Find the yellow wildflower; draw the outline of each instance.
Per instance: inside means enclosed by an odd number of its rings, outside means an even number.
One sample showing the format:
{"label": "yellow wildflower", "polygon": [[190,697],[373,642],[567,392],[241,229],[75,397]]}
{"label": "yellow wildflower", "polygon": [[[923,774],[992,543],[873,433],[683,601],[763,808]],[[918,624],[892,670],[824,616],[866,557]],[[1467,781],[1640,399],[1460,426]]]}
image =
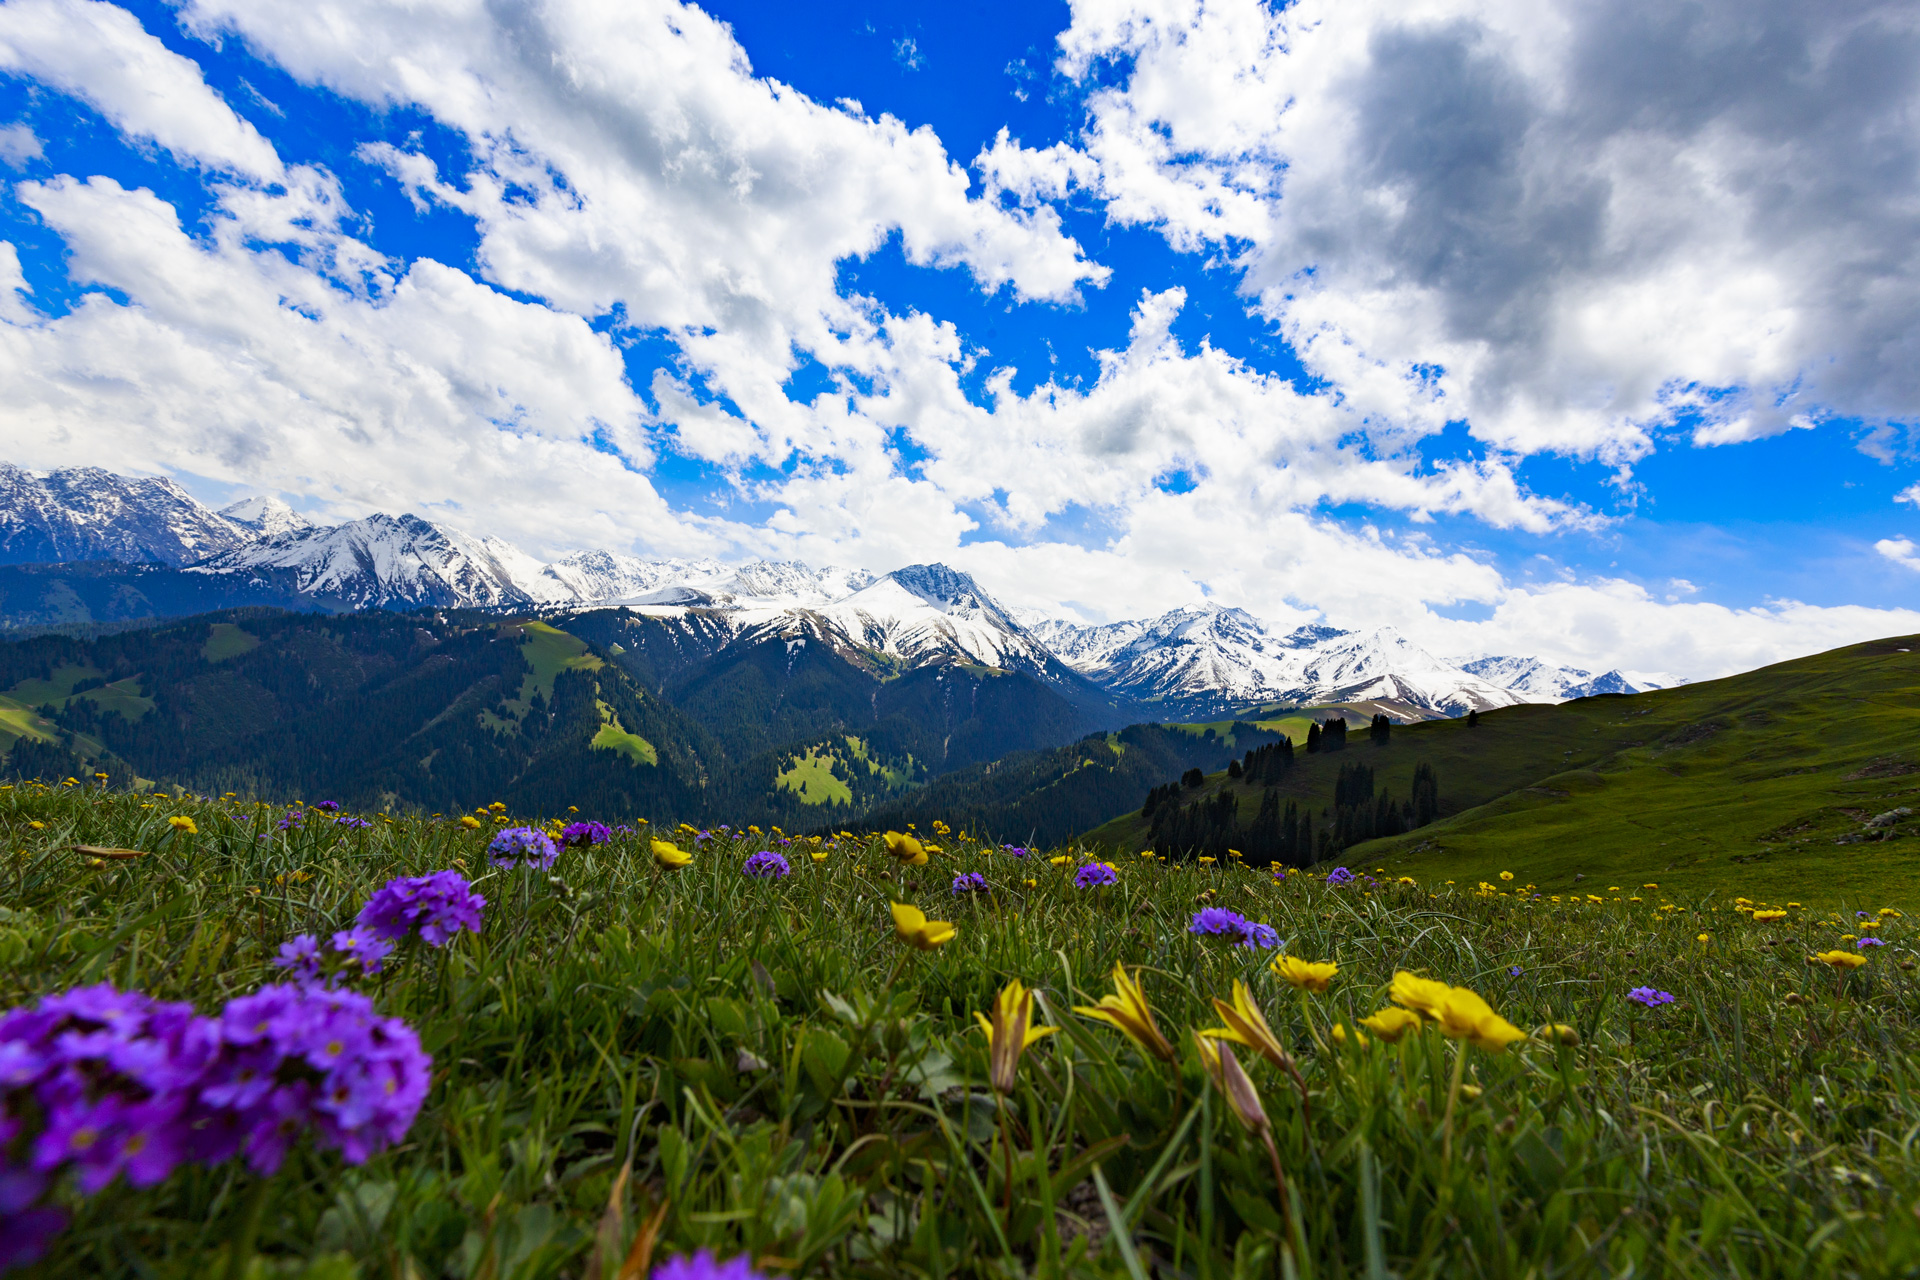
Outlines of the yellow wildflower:
{"label": "yellow wildflower", "polygon": [[924,865],[928,862],[927,851],[918,839],[912,835],[889,831],[883,834],[888,853],[903,865],[918,866]]}
{"label": "yellow wildflower", "polygon": [[1562,1047],[1578,1047],[1581,1043],[1581,1038],[1575,1028],[1566,1024],[1548,1023],[1537,1028],[1533,1034],[1535,1038]]}
{"label": "yellow wildflower", "polygon": [[1502,871],[1499,875],[1499,879],[1503,881],[1512,881],[1515,877],[1511,871]]}
{"label": "yellow wildflower", "polygon": [[1391,1043],[1396,1042],[1409,1031],[1416,1030],[1422,1025],[1422,1019],[1417,1014],[1405,1009],[1388,1007],[1358,1021],[1385,1041]]}
{"label": "yellow wildflower", "polygon": [[1768,923],[1788,918],[1789,912],[1783,909],[1755,910],[1750,918],[1757,923]]}
{"label": "yellow wildflower", "polygon": [[1292,1059],[1275,1036],[1244,983],[1236,978],[1232,987],[1233,1000],[1231,1004],[1213,998],[1212,1006],[1227,1026],[1198,1032],[1203,1037],[1230,1040],[1254,1049],[1283,1070],[1293,1071]]}
{"label": "yellow wildflower", "polygon": [[919,909],[907,904],[893,903],[891,909],[897,937],[903,942],[919,950],[930,951],[951,941],[957,934],[956,927],[949,922],[930,920]]}
{"label": "yellow wildflower", "polygon": [[1325,992],[1338,971],[1337,965],[1330,962],[1308,962],[1289,955],[1280,955],[1271,962],[1270,969],[1297,989],[1315,992]]}
{"label": "yellow wildflower", "polygon": [[1015,978],[996,996],[991,1017],[976,1011],[976,1018],[989,1039],[990,1078],[992,1087],[1003,1095],[1012,1093],[1020,1057],[1027,1048],[1055,1032],[1057,1027],[1032,1027],[1033,994]]}
{"label": "yellow wildflower", "polygon": [[1344,1046],[1348,1043],[1350,1034],[1357,1047],[1365,1048],[1369,1043],[1367,1036],[1363,1033],[1356,1031],[1349,1033],[1344,1024],[1336,1022],[1332,1026],[1330,1030],[1331,1037],[1335,1043]]}
{"label": "yellow wildflower", "polygon": [[471,815],[465,815],[460,820],[461,825],[469,829],[479,829],[482,824],[479,820]]}
{"label": "yellow wildflower", "polygon": [[1860,967],[1866,963],[1866,957],[1860,953],[1835,950],[1831,950],[1808,957],[1810,962],[1825,964],[1836,969],[1851,969]]}
{"label": "yellow wildflower", "polygon": [[1270,1123],[1255,1088],[1229,1047],[1196,1032],[1194,1039],[1203,1067],[1211,1081],[1226,1099],[1236,1118],[1251,1132],[1258,1133],[1270,1140]]}
{"label": "yellow wildflower", "polygon": [[1158,1029],[1142,986],[1135,977],[1130,977],[1123,963],[1117,963],[1113,973],[1115,993],[1102,997],[1097,1006],[1074,1006],[1074,1013],[1104,1022],[1118,1029],[1144,1051],[1167,1062],[1175,1061],[1175,1051]]}
{"label": "yellow wildflower", "polygon": [[1401,971],[1395,975],[1390,993],[1393,1000],[1435,1022],[1443,1034],[1451,1038],[1464,1039],[1489,1052],[1502,1052],[1507,1044],[1525,1038],[1525,1033],[1495,1013],[1480,996],[1468,989],[1450,986]]}
{"label": "yellow wildflower", "polygon": [[175,830],[185,834],[197,834],[197,826],[191,817],[183,815],[178,815],[167,818],[168,825]]}
{"label": "yellow wildflower", "polygon": [[686,866],[693,860],[691,854],[680,849],[672,842],[655,839],[650,842],[653,856],[657,864],[663,868],[672,869]]}

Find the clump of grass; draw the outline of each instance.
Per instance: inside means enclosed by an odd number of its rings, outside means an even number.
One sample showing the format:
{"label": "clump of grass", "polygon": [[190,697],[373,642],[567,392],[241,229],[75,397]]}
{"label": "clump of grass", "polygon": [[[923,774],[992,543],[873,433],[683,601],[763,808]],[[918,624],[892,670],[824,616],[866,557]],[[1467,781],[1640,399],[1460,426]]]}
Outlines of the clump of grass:
{"label": "clump of grass", "polygon": [[[793,839],[774,832],[641,828],[562,855],[549,874],[491,869],[483,849],[499,820],[385,818],[360,829],[315,812],[282,828],[286,807],[110,793],[81,785],[0,789],[0,1008],[100,980],[209,1009],[279,977],[270,959],[296,933],[329,934],[391,877],[461,867],[489,899],[483,932],[403,952],[359,987],[415,1028],[435,1059],[433,1091],[406,1141],[356,1168],[303,1148],[274,1180],[259,1222],[257,1276],[605,1277],[694,1248],[752,1257],[761,1272],[832,1276],[1846,1275],[1907,1273],[1920,1266],[1915,989],[1908,921],[1864,902],[1882,945],[1851,972],[1807,963],[1809,954],[1854,946],[1865,922],[1853,915],[1662,897],[1656,887],[1555,899],[1516,882],[1465,887],[1358,878],[1344,885],[1244,868],[1119,860],[1116,885],[1080,888],[1072,850],[1022,857],[937,829],[925,865],[902,863],[878,838]],[[233,1169],[185,1167],[159,1186],[66,1200],[75,1221],[33,1275],[200,1276],[221,1265],[243,1211]],[[1496,1054],[1426,1027],[1389,1042],[1364,1029],[1402,970],[1471,989],[1530,1037]],[[1034,990],[1032,1022],[1060,1028],[1018,1057],[1006,1095],[991,1088],[988,1038],[975,1023],[1013,979]],[[1198,905],[1224,906],[1276,929],[1286,954],[1339,969],[1298,989],[1268,966],[1275,952],[1188,931]],[[1108,995],[1116,963],[1140,980],[1173,1061],[1072,1010]],[[1191,1031],[1216,1027],[1238,979],[1267,1024],[1272,1051],[1245,1045],[1215,1086]],[[956,937],[925,952],[902,945],[889,907],[898,901],[955,924]],[[794,870],[775,880],[742,875],[745,858],[773,846]],[[693,852],[689,866],[662,868],[654,838]],[[1677,997],[1649,1008],[1626,997],[1643,986]],[[139,851],[139,858],[75,853],[76,844]],[[953,893],[954,877],[976,872],[988,887]]]}

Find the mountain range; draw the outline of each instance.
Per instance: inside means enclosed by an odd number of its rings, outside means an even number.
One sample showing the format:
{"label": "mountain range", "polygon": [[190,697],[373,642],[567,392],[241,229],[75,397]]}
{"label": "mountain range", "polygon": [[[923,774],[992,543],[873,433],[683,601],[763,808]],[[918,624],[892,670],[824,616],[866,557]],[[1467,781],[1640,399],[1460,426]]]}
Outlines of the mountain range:
{"label": "mountain range", "polygon": [[650,624],[636,635],[651,667],[664,671],[776,646],[787,665],[809,645],[882,679],[927,667],[957,666],[1024,674],[1061,696],[1087,728],[1141,720],[1206,719],[1260,706],[1364,704],[1402,721],[1659,687],[1673,680],[1583,671],[1524,656],[1437,657],[1388,626],[1354,631],[1316,625],[1282,632],[1243,610],[1210,604],[1178,608],[1156,618],[1090,626],[1014,613],[966,574],[941,565],[913,565],[880,576],[861,569],[762,561],[732,567],[712,560],[651,560],[595,549],[545,562],[498,538],[472,536],[414,515],[375,515],[334,525],[316,525],[276,499],[254,496],[214,512],[168,479],[132,479],[92,467],[37,473],[0,463],[0,567],[0,621],[5,627],[45,627],[261,604],[339,612],[373,609],[477,609],[558,617],[611,608]]}

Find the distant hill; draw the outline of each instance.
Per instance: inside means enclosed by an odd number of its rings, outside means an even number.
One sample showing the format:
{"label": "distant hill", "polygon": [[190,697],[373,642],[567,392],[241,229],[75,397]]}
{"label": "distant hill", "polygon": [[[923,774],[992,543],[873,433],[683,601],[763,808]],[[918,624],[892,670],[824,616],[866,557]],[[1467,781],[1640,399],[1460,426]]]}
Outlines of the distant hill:
{"label": "distant hill", "polygon": [[[1920,825],[1911,811],[1920,811],[1920,637],[1900,637],[1845,648],[1715,681],[1640,694],[1595,696],[1554,706],[1520,705],[1476,716],[1394,727],[1385,746],[1359,732],[1341,752],[1297,755],[1271,789],[1314,821],[1316,858],[1324,852],[1353,867],[1436,880],[1540,885],[1543,892],[1621,896],[1688,893],[1728,889],[1767,901],[1909,891],[1920,871]],[[1338,823],[1341,772],[1366,767],[1376,806],[1382,794],[1397,806],[1411,799],[1415,772],[1425,765],[1438,781],[1437,821],[1413,830],[1334,851],[1318,849],[1319,835]],[[1251,828],[1268,788],[1216,773],[1178,798],[1181,806],[1229,805],[1239,832]],[[1141,797],[1124,813],[1088,831],[1083,839],[1115,850],[1137,848],[1150,837]]]}

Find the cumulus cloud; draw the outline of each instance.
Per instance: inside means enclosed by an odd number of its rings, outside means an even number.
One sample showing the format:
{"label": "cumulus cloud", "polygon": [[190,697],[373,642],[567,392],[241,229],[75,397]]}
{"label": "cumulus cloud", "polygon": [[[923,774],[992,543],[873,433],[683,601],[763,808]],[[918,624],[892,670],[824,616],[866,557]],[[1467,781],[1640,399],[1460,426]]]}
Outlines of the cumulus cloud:
{"label": "cumulus cloud", "polygon": [[[1060,42],[1060,70],[1080,78],[1101,63],[1121,68],[1121,84],[1091,93],[1084,145],[1111,216],[1159,228],[1177,247],[1222,249],[1236,257],[1249,288],[1315,370],[1364,402],[1427,422],[1465,417],[1479,436],[1522,451],[1557,450],[1627,463],[1646,452],[1652,427],[1686,421],[1703,444],[1737,441],[1846,414],[1876,420],[1920,413],[1920,139],[1909,123],[1920,106],[1920,20],[1908,5],[1714,0],[1698,4],[1432,0],[1419,4],[1314,0],[1271,9],[1255,0],[1082,0]],[[1088,180],[1062,158],[1033,158],[1034,183]]]}
{"label": "cumulus cloud", "polygon": [[1899,492],[1895,496],[1895,501],[1912,504],[1920,507],[1920,483],[1916,483]]}
{"label": "cumulus cloud", "polygon": [[[131,138],[155,142],[180,161],[273,182],[281,175],[281,164],[273,147],[206,84],[197,63],[168,50],[127,11],[102,0],[12,0],[0,6],[0,67],[32,78],[88,103]],[[30,153],[23,149],[30,133],[5,152],[10,160],[39,153],[37,142]]]}
{"label": "cumulus cloud", "polygon": [[1916,545],[1911,539],[1902,537],[1878,540],[1874,545],[1877,552],[1886,559],[1905,568],[1920,572],[1920,545]]}

